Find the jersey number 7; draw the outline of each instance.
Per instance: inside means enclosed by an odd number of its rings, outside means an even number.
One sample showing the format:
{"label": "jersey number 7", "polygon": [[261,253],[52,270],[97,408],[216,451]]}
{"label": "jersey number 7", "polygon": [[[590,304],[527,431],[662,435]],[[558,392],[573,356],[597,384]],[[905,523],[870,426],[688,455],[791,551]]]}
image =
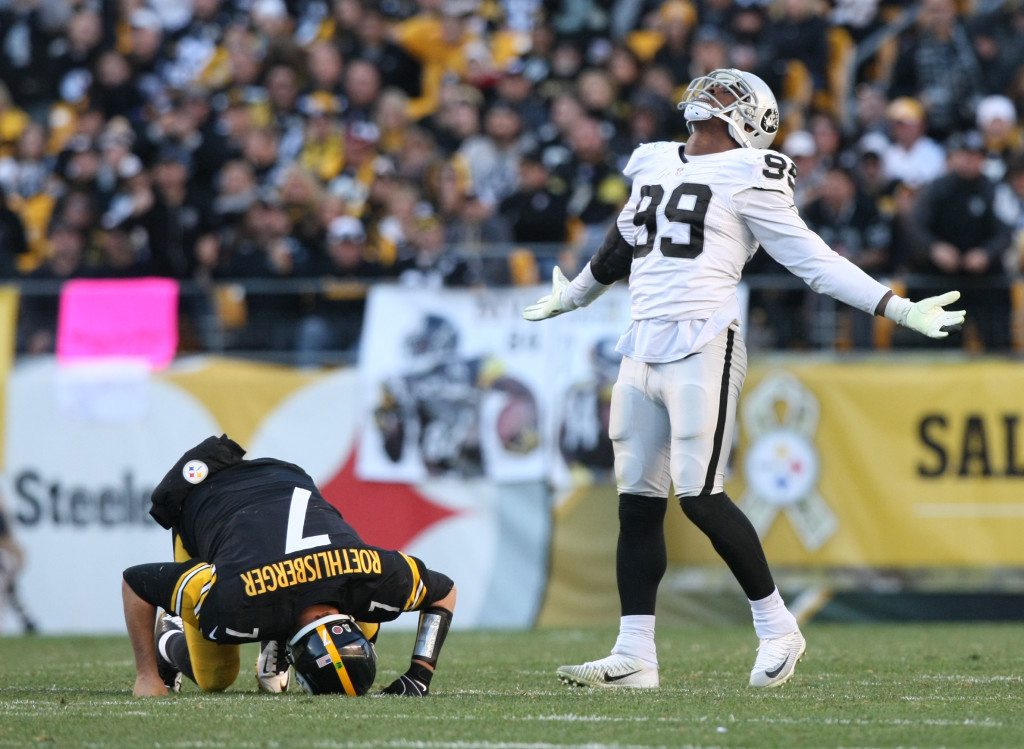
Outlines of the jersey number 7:
{"label": "jersey number 7", "polygon": [[648,239],[634,247],[633,258],[643,258],[658,246],[664,257],[692,259],[703,253],[704,245],[705,221],[712,195],[711,187],[695,183],[681,183],[673,190],[664,206],[663,214],[670,224],[688,225],[689,229],[688,241],[679,242],[658,233],[657,216],[665,194],[664,188],[660,185],[644,185],[640,191],[642,210],[638,210],[632,219],[635,226],[646,226]]}

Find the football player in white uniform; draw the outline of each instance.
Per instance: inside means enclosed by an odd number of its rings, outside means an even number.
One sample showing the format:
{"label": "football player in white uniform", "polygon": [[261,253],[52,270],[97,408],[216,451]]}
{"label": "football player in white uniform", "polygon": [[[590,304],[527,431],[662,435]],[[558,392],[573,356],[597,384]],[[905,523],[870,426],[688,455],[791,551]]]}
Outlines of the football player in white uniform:
{"label": "football player in white uniform", "polygon": [[654,635],[656,593],[667,566],[663,523],[669,489],[673,485],[684,514],[704,532],[737,579],[750,602],[759,649],[749,682],[754,687],[773,687],[788,681],[805,649],[805,640],[775,585],[759,539],[749,520],[724,492],[724,472],[732,440],[737,402],[746,371],[746,350],[739,328],[740,311],[736,292],[743,268],[760,246],[812,288],[870,314],[881,315],[937,339],[961,328],[965,313],[943,309],[960,297],[956,290],[914,303],[897,295],[834,252],[799,218],[793,196],[797,168],[789,158],[769,148],[780,123],[776,100],[769,87],[755,74],[724,68],[692,81],[680,103],[691,134],[686,143],[660,142],[638,146],[624,171],[633,182],[631,195],[600,249],[571,283],[555,267],[552,292],[522,312],[526,320],[541,320],[590,304],[613,283],[629,275],[632,321],[616,347],[624,356],[613,392],[609,430],[614,445],[620,526],[617,550],[617,580],[621,606],[620,633],[609,657],[579,665],[561,666],[556,672],[562,682],[586,686],[654,688],[660,684]]}

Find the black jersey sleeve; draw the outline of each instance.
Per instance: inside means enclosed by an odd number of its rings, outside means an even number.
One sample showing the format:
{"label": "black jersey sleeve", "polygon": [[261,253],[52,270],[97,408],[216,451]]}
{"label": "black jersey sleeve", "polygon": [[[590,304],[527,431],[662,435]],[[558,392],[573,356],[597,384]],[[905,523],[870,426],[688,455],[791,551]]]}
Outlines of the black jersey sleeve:
{"label": "black jersey sleeve", "polygon": [[626,277],[629,273],[631,267],[633,248],[622,236],[617,225],[613,224],[609,229],[601,246],[590,261],[591,269],[595,279],[600,283],[607,286]]}

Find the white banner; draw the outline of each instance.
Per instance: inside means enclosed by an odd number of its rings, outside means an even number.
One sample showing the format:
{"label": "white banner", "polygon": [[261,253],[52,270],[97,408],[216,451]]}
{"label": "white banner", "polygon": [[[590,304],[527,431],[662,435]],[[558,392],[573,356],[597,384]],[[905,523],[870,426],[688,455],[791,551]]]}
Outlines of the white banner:
{"label": "white banner", "polygon": [[[411,485],[360,482],[353,472],[361,412],[358,374],[353,368],[316,375],[272,366],[202,359],[182,361],[157,374],[139,376],[138,369],[87,369],[74,373],[47,359],[16,365],[8,382],[4,498],[14,537],[25,551],[25,567],[17,582],[20,601],[43,633],[124,633],[120,580],[126,566],[172,559],[170,535],[149,517],[151,490],[185,450],[209,436],[226,432],[247,449],[247,458],[271,456],[297,463],[307,470],[326,496],[371,544],[401,549],[456,580],[460,600],[453,627],[532,627],[545,588],[551,516],[549,491],[543,481],[505,485],[485,480],[434,479]],[[21,632],[21,620],[0,601],[0,632]],[[416,616],[406,614],[394,626],[415,628]]]}
{"label": "white banner", "polygon": [[469,478],[483,476],[495,482],[546,480],[558,486],[608,481],[612,476],[611,445],[606,433],[610,392],[621,358],[613,349],[629,322],[628,289],[618,284],[591,307],[539,323],[523,321],[521,310],[547,292],[546,287],[498,290],[424,290],[379,286],[370,293],[360,357],[360,369],[364,384],[365,428],[359,450],[357,472],[363,480],[413,482],[432,476]]}

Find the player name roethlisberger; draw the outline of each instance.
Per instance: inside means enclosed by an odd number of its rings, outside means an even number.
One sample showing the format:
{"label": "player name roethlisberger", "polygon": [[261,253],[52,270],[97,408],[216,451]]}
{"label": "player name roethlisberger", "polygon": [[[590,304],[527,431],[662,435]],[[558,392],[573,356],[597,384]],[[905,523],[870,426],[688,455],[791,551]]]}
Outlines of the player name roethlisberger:
{"label": "player name roethlisberger", "polygon": [[297,558],[255,568],[240,574],[247,597],[253,597],[282,588],[316,581],[324,578],[355,574],[380,574],[382,569],[379,551],[364,548],[350,549],[333,549],[305,555]]}

